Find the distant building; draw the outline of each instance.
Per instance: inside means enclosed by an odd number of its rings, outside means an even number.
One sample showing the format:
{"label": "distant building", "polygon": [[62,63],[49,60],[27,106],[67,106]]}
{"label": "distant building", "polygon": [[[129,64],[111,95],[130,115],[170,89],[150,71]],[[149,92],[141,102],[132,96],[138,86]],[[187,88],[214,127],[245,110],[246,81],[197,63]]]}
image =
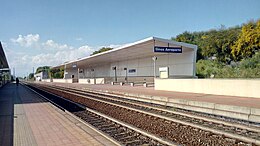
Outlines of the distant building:
{"label": "distant building", "polygon": [[34,74],[34,76],[37,82],[38,81],[42,81],[42,79],[48,79],[49,77],[49,76],[47,71],[43,71],[41,72],[40,72],[36,74]]}

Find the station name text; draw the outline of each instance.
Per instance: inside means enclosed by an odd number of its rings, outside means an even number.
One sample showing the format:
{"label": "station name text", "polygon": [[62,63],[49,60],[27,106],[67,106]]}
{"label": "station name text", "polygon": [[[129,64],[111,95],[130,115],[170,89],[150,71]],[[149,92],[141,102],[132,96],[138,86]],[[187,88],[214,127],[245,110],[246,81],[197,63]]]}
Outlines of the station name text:
{"label": "station name text", "polygon": [[171,53],[182,53],[182,47],[163,47],[155,46],[154,48],[154,52]]}

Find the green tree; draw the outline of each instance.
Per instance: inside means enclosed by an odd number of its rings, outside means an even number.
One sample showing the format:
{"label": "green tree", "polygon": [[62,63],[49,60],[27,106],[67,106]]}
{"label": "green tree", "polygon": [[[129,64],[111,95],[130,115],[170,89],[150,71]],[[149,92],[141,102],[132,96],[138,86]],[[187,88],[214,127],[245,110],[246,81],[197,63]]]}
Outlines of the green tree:
{"label": "green tree", "polygon": [[235,44],[233,45],[232,50],[232,54],[235,58],[237,60],[242,60],[240,59],[245,58],[252,57],[259,49],[260,51],[260,20],[259,20],[256,22],[252,21],[248,23],[243,25],[241,34]]}
{"label": "green tree", "polygon": [[197,60],[209,58],[213,56],[215,56],[216,57],[218,61],[225,62],[229,62],[233,60],[233,56],[231,54],[231,48],[234,44],[238,37],[240,33],[241,29],[240,27],[235,27],[226,29],[223,25],[220,29],[215,29],[207,31],[195,32],[191,33],[186,31],[185,32],[181,34],[176,36],[176,38],[172,38],[173,40],[188,43],[198,45]]}
{"label": "green tree", "polygon": [[[230,28],[226,28],[222,26],[220,29],[215,29],[207,31],[195,32],[185,32],[176,36],[176,38],[172,38],[173,40],[183,42],[194,44],[198,46],[197,59],[197,75],[200,77],[209,78],[209,77],[222,78],[259,78],[260,76],[260,20],[249,22],[243,25]],[[212,60],[211,57],[216,57],[216,59]]]}
{"label": "green tree", "polygon": [[64,77],[64,68],[62,67],[60,68],[51,68],[50,70],[50,74],[52,78],[56,78],[60,79]]}
{"label": "green tree", "polygon": [[107,51],[112,50],[114,48],[106,47],[102,47],[102,48],[98,50],[93,52],[91,55],[93,55]]}
{"label": "green tree", "polygon": [[176,38],[172,38],[172,40],[179,41],[179,42],[183,42],[192,44],[196,44],[195,39],[196,35],[195,37],[194,33],[191,33],[187,31],[186,31],[181,34],[177,35],[177,37]]}
{"label": "green tree", "polygon": [[228,29],[222,28],[218,30],[212,30],[210,31],[206,34],[201,37],[201,41],[200,45],[201,49],[202,47],[201,52],[203,56],[208,58],[214,56],[215,56],[217,60],[224,63],[229,63],[232,59],[233,61],[233,56],[231,55],[232,47],[237,39],[240,33],[240,28],[238,27],[233,27],[235,28],[230,28]]}
{"label": "green tree", "polygon": [[191,32],[186,31],[184,32],[183,33],[176,36],[176,38],[172,38],[172,40],[180,42],[183,42],[193,44],[198,45],[197,56],[197,60],[204,59],[203,55],[201,53],[201,45],[200,47],[201,41],[201,36],[204,35],[204,32],[195,32],[191,33]]}
{"label": "green tree", "polygon": [[28,77],[30,79],[34,79],[34,73],[30,73]]}
{"label": "green tree", "polygon": [[45,71],[49,72],[50,68],[50,66],[41,66],[43,67],[38,67],[36,70],[35,74],[39,73],[43,71]]}

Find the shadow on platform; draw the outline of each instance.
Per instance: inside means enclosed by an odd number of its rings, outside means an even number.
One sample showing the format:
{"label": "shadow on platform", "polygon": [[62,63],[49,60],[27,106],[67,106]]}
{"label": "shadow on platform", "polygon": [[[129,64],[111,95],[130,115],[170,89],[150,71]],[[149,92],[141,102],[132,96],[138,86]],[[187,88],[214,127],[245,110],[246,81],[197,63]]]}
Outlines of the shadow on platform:
{"label": "shadow on platform", "polygon": [[18,86],[14,83],[9,83],[1,88],[0,89],[0,146],[13,146],[14,144],[14,118],[16,118],[15,113],[15,105],[22,104],[28,104],[37,103],[48,102],[40,98],[30,97],[25,97],[23,96],[28,96],[28,92],[32,92],[25,87],[21,85]]}
{"label": "shadow on platform", "polygon": [[1,88],[0,89],[0,145],[3,146],[12,146],[13,144],[13,137],[14,127],[13,129],[14,121],[14,94],[16,89],[15,89],[13,85],[9,83]]}

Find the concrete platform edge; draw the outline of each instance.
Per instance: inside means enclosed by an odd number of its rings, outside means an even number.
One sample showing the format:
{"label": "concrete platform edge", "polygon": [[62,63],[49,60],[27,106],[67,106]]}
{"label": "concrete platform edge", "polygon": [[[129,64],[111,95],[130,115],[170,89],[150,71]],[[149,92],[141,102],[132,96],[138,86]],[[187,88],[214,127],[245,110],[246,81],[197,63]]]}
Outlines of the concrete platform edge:
{"label": "concrete platform edge", "polygon": [[260,109],[256,108],[246,107],[241,106],[227,105],[208,102],[195,101],[183,99],[154,96],[149,95],[137,94],[116,91],[100,90],[96,90],[88,88],[84,88],[90,91],[107,93],[110,94],[116,94],[121,96],[125,98],[128,98],[140,101],[149,102],[157,104],[170,106],[173,107],[178,108],[195,111],[200,112],[222,116],[224,116],[237,119],[244,120],[252,122],[260,123]]}

